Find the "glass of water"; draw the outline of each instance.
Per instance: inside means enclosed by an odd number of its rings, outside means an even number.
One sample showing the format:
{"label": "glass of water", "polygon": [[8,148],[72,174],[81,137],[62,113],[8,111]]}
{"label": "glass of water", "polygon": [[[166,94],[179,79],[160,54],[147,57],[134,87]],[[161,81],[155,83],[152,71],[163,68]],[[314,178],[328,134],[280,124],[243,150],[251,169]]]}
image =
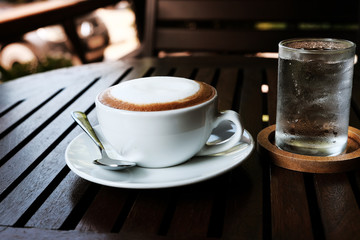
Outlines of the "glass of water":
{"label": "glass of water", "polygon": [[350,105],[351,97],[355,48],[355,44],[347,40],[321,39],[295,39],[285,40],[279,43],[278,83],[275,145],[283,150],[299,154],[317,156],[335,156],[344,152],[347,146]]}

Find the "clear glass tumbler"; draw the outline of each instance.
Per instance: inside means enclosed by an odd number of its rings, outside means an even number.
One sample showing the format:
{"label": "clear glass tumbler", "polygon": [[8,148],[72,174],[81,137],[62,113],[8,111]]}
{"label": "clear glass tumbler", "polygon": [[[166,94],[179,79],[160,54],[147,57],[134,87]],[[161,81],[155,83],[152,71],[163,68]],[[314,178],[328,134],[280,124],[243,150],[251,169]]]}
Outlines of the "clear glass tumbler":
{"label": "clear glass tumbler", "polygon": [[299,154],[317,156],[335,156],[344,152],[347,144],[350,106],[352,87],[355,48],[355,44],[347,40],[331,39],[291,39],[279,43],[278,81],[276,126],[275,141],[276,146],[283,150]]}

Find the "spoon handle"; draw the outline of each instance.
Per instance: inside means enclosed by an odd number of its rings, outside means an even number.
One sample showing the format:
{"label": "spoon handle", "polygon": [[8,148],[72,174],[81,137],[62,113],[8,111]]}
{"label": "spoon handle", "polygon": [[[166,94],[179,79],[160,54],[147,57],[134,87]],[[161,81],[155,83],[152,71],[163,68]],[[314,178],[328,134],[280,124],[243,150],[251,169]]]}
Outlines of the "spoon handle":
{"label": "spoon handle", "polygon": [[73,111],[71,114],[71,115],[74,120],[87,134],[94,142],[100,149],[100,150],[104,150],[104,147],[101,142],[98,138],[87,117],[85,113],[78,111]]}

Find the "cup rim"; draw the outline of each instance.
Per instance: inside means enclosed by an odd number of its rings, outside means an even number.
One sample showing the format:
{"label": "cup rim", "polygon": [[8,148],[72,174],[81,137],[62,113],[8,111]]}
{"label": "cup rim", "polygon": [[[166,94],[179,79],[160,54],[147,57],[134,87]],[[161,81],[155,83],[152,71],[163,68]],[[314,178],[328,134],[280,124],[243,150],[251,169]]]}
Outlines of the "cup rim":
{"label": "cup rim", "polygon": [[[315,54],[328,54],[341,53],[351,51],[355,49],[356,45],[356,44],[351,41],[345,39],[329,38],[291,38],[293,39],[288,39],[280,41],[278,45],[280,49],[282,48],[287,51],[291,51],[293,52],[295,51],[300,53]],[[324,50],[320,49],[304,49],[291,47],[284,45],[286,44],[296,42],[303,42],[306,41],[317,41],[330,42],[334,42],[345,43],[347,46],[345,48],[339,49],[328,49]]]}
{"label": "cup rim", "polygon": [[99,101],[99,95],[103,92],[98,93],[95,99],[95,103],[96,107],[101,107],[105,109],[105,110],[117,112],[122,114],[133,115],[162,115],[177,114],[190,111],[204,106],[210,104],[217,99],[218,96],[215,88],[215,94],[209,99],[201,103],[192,106],[184,107],[176,109],[165,110],[155,111],[134,111],[115,108],[106,105]]}

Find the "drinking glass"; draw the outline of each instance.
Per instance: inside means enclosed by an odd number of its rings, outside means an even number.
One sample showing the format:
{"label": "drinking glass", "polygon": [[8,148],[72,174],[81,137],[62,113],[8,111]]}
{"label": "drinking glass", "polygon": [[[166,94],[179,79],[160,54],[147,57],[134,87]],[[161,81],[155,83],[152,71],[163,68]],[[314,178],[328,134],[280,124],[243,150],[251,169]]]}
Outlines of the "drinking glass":
{"label": "drinking glass", "polygon": [[355,49],[355,44],[347,40],[319,38],[313,39],[308,38],[304,39],[293,39],[281,41],[279,45],[278,79],[277,108],[275,143],[277,147],[283,150],[299,154],[317,156],[335,156],[344,152],[347,144],[350,106],[352,87],[353,72]]}

